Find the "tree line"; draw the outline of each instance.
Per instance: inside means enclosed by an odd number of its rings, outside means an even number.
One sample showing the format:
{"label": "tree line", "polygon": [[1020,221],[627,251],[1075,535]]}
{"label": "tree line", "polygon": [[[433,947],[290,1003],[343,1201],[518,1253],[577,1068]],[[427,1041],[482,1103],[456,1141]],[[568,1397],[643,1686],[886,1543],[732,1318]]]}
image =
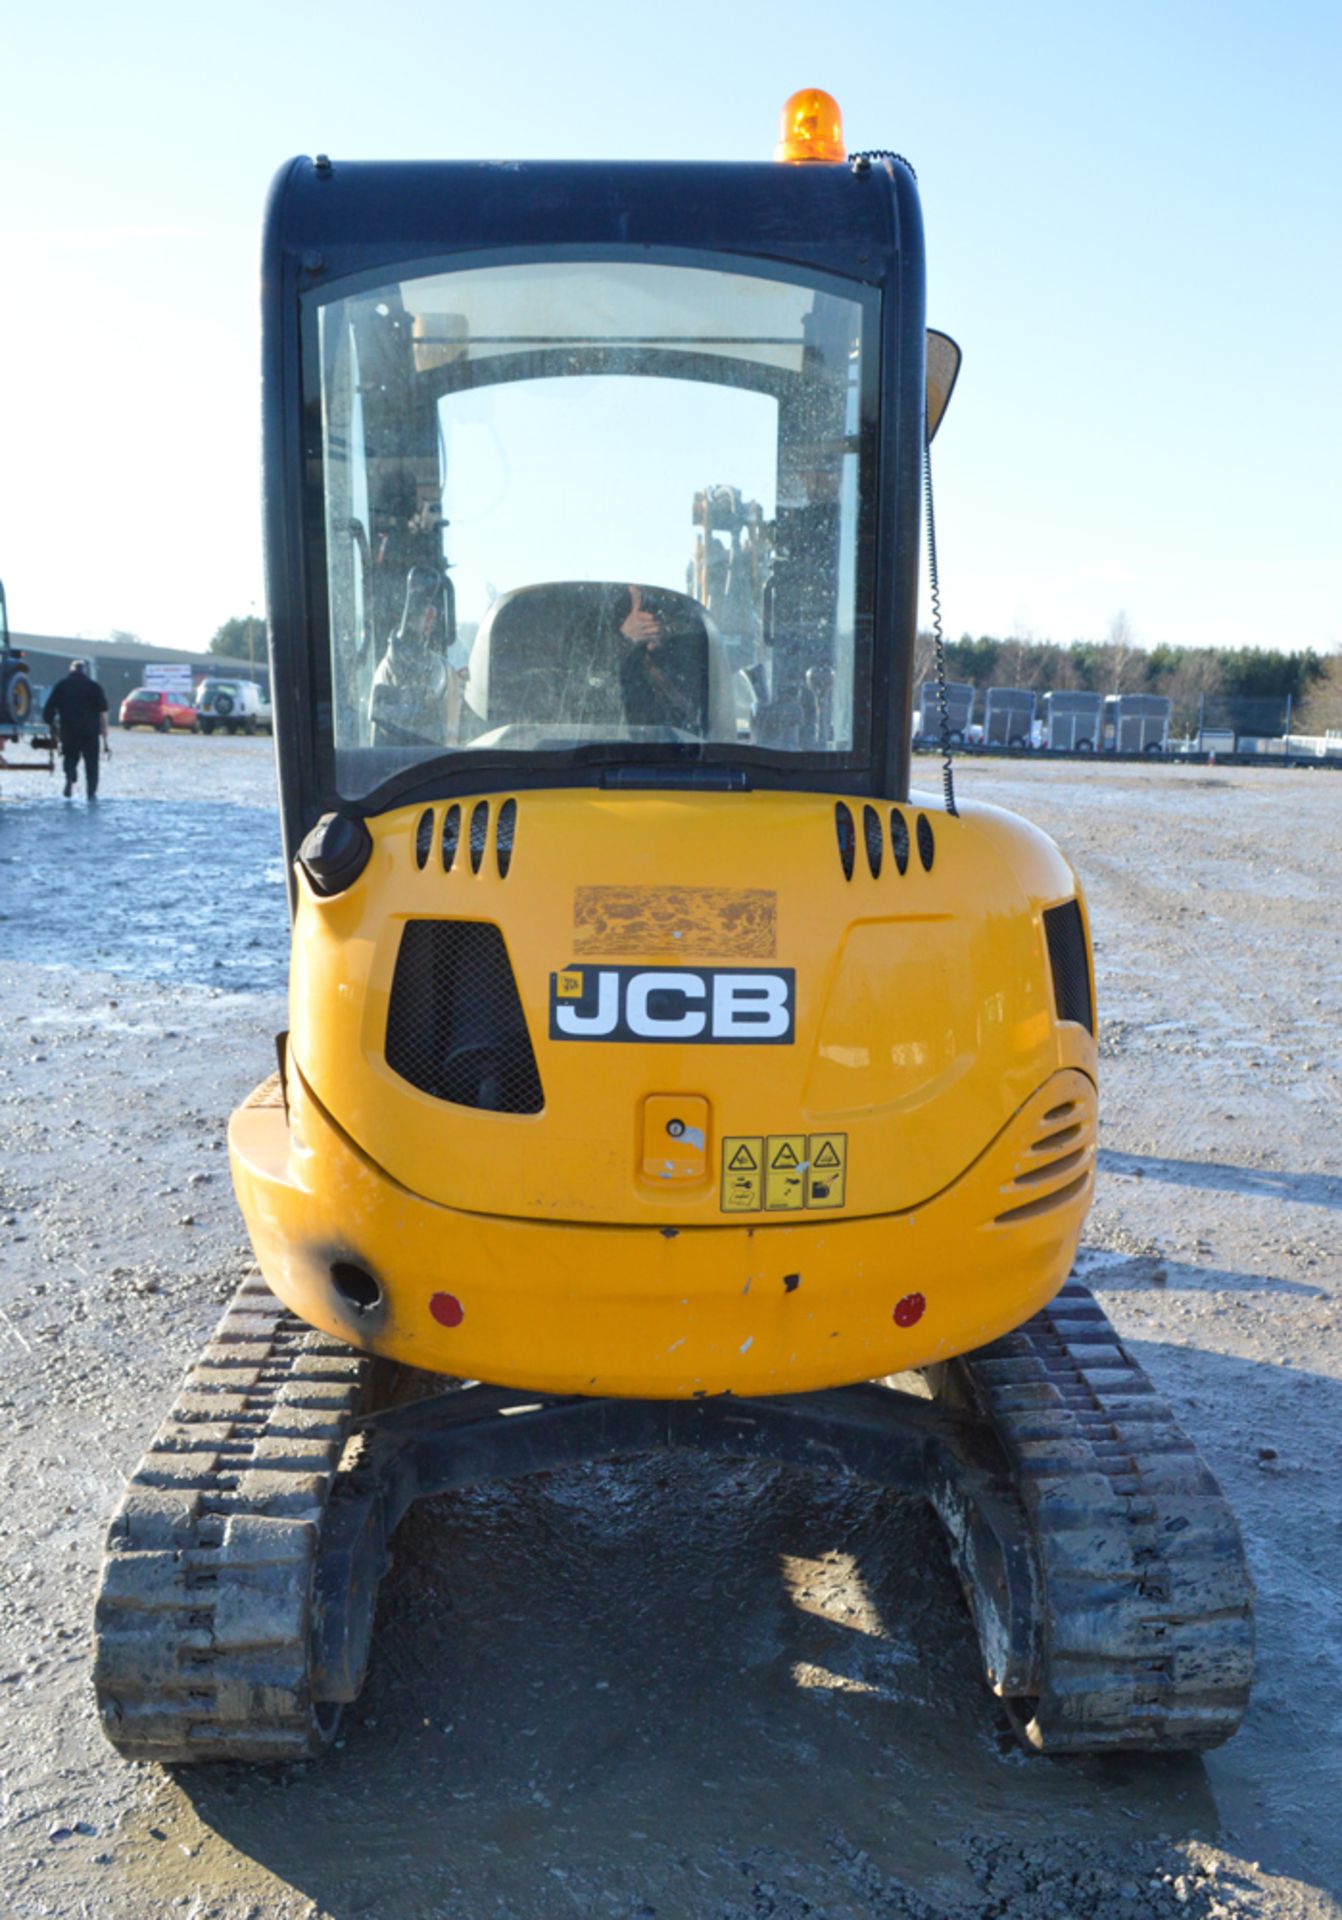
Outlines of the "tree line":
{"label": "tree line", "polygon": [[222,655],[238,659],[254,659],[257,664],[264,664],[267,656],[267,637],[265,621],[257,615],[235,616],[226,621],[216,630],[209,643],[208,650],[211,654]]}
{"label": "tree line", "polygon": [[[1085,690],[1102,694],[1152,692],[1171,698],[1171,731],[1182,734],[1197,728],[1204,697],[1250,698],[1291,702],[1293,731],[1316,731],[1342,727],[1342,654],[1323,655],[1310,648],[1289,652],[1278,649],[1142,647],[1135,643],[1125,614],[1114,617],[1104,641],[1079,640],[1067,645],[1021,637],[964,636],[946,644],[946,677],[982,689],[993,686],[1049,691]],[[211,653],[266,661],[265,622],[251,614],[228,620],[215,632],[208,647]],[[930,632],[918,635],[915,685],[934,677],[934,641]]]}

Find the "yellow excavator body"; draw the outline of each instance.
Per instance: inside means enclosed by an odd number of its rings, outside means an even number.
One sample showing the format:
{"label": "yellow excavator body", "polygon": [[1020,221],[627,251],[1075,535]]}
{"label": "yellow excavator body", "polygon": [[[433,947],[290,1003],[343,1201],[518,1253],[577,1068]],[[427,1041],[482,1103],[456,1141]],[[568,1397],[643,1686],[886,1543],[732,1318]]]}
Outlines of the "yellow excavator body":
{"label": "yellow excavator body", "polygon": [[[931,799],[881,807],[798,793],[631,795],[559,790],[395,810],[368,822],[374,851],[353,887],[325,899],[299,873],[285,1090],[236,1113],[230,1136],[235,1182],[259,1262],[274,1292],[304,1319],[366,1350],[428,1370],[552,1392],[670,1398],[719,1393],[776,1394],[847,1383],[954,1357],[1020,1323],[1056,1294],[1070,1269],[1094,1181],[1096,1044],[1086,1023],[1061,1017],[1045,914],[1082,914],[1075,874],[1045,835],[993,807],[964,806],[954,818]],[[454,968],[469,964],[472,1030],[435,1029],[434,945],[444,939]],[[465,1104],[443,1059],[498,1040],[511,1019],[512,1059]]]}

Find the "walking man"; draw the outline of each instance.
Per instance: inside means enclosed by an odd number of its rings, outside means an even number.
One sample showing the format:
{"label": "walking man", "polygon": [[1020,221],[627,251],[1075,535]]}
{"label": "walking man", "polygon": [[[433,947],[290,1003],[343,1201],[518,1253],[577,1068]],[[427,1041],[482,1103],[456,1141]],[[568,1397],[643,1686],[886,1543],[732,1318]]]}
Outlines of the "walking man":
{"label": "walking man", "polygon": [[64,797],[71,798],[76,783],[81,758],[84,766],[87,797],[90,802],[97,798],[100,749],[104,747],[110,753],[108,738],[108,702],[102,686],[90,676],[86,661],[76,659],[71,662],[70,671],[52,689],[43,709],[43,721],[58,728],[65,773]]}

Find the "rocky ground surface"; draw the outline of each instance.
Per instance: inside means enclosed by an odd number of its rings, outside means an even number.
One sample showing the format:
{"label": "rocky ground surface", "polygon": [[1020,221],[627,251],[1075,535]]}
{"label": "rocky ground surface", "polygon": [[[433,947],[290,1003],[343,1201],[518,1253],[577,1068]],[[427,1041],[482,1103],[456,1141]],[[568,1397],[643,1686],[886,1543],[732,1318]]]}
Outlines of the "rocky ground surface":
{"label": "rocky ground surface", "polygon": [[1338,1166],[1342,780],[1324,773],[1085,765],[964,766],[960,791],[1026,812],[1068,849],[1090,890],[1103,1025],[1102,1171],[1081,1267],[1125,1337],[1198,1438],[1240,1516],[1259,1595],[1259,1679],[1244,1730],[1206,1760],[1042,1762],[1016,1752],[979,1681],[971,1632],[935,1527],[913,1506],[826,1477],[689,1459],[580,1470],[444,1499],[411,1514],[384,1591],[369,1686],[329,1756],[305,1767],[180,1770],[124,1765],[102,1741],[87,1684],[89,1622],[106,1518],[180,1376],[249,1263],[223,1152],[227,1112],[268,1070],[284,1013],[285,917],[268,741],[120,736],[99,807],[59,799],[59,779],[0,772],[0,1691],[0,1908],[6,1915],[257,1920],[541,1920],[575,1914],[634,1920],[1137,1920],[1342,1916],[1342,1494],[1342,1174]]}

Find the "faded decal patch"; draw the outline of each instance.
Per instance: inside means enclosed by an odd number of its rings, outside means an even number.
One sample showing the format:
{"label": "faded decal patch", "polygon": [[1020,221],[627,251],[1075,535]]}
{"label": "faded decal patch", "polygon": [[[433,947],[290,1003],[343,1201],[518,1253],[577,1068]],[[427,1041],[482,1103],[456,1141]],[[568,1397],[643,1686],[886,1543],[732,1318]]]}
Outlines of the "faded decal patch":
{"label": "faded decal patch", "polygon": [[771,959],[777,952],[777,895],[772,889],[589,887],[575,890],[573,952],[585,956],[666,954]]}

